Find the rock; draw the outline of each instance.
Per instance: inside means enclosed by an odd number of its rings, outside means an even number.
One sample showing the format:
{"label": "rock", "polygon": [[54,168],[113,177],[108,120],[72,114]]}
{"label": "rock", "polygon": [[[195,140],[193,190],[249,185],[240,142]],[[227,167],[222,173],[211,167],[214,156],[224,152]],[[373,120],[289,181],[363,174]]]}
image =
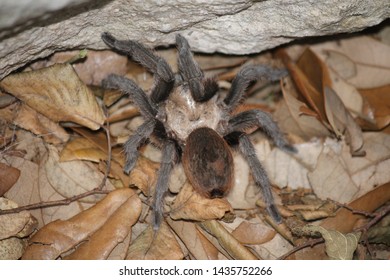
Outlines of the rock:
{"label": "rock", "polygon": [[[45,13],[27,21],[26,13],[16,13],[21,17],[10,20],[0,20],[0,78],[36,59],[45,57],[62,50],[87,48],[100,49],[107,48],[100,39],[100,34],[104,31],[109,31],[119,38],[137,40],[152,47],[173,44],[176,33],[181,32],[189,41],[193,50],[207,53],[218,52],[230,54],[249,54],[272,48],[299,38],[310,36],[319,36],[347,32],[355,32],[377,24],[390,16],[390,6],[388,0],[367,1],[363,0],[320,0],[316,1],[284,0],[253,1],[249,0],[135,0],[130,2],[125,0],[101,1],[64,0],[60,1],[50,1],[66,3],[52,8],[45,9]],[[32,9],[46,0],[32,1],[13,1],[12,9],[21,10]],[[9,5],[1,8],[1,16],[13,13]],[[26,22],[23,26],[9,27],[10,23]],[[66,5],[70,5],[68,9],[60,9]]]}

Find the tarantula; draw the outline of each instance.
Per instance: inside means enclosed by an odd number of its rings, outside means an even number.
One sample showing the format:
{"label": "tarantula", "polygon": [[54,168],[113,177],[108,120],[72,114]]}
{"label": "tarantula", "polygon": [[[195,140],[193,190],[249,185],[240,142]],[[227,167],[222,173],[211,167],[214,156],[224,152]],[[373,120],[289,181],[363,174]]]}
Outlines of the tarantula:
{"label": "tarantula", "polygon": [[181,158],[187,178],[197,192],[209,198],[222,197],[230,190],[233,184],[233,160],[229,145],[236,145],[250,166],[255,183],[261,188],[268,213],[277,223],[281,223],[281,217],[275,205],[267,175],[256,155],[255,149],[245,131],[250,128],[261,128],[273,141],[277,147],[289,152],[295,152],[294,148],[285,140],[277,125],[268,113],[258,110],[248,110],[234,115],[233,111],[244,97],[245,91],[251,83],[264,77],[274,82],[287,74],[285,70],[274,69],[263,65],[249,65],[242,68],[232,82],[232,86],[224,99],[217,94],[219,88],[215,79],[206,77],[193,57],[187,40],[181,35],[175,36],[178,50],[178,64],[179,72],[175,75],[166,61],[138,42],[132,41],[118,40],[108,33],[102,33],[102,39],[111,48],[130,57],[153,73],[155,82],[149,96],[133,81],[127,78],[112,74],[102,81],[103,88],[118,89],[127,94],[139,109],[145,121],[128,140],[124,145],[126,160],[124,170],[127,174],[133,169],[137,160],[139,146],[150,138],[159,144],[162,150],[162,158],[152,203],[154,231],[158,229],[163,219],[163,198],[168,189],[169,175],[174,166]]}

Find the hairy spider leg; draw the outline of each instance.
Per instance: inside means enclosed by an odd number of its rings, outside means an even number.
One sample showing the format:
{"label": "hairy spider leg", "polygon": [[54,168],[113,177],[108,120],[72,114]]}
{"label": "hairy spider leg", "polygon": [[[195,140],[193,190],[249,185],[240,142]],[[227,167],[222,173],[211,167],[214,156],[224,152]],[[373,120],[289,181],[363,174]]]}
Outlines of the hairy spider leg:
{"label": "hairy spider leg", "polygon": [[260,110],[249,110],[240,113],[234,116],[230,119],[228,123],[227,134],[234,132],[245,132],[246,129],[254,127],[259,128],[266,133],[266,135],[270,137],[277,147],[287,152],[296,152],[295,147],[291,146],[285,139],[282,133],[276,123],[268,113]]}
{"label": "hairy spider leg", "polygon": [[204,102],[208,100],[213,97],[218,90],[218,85],[214,79],[210,78],[205,78],[203,72],[200,68],[198,64],[194,59],[188,41],[184,37],[177,33],[176,38],[176,42],[178,49],[178,65],[179,71],[184,81],[188,84],[191,94],[193,98],[196,102]]}
{"label": "hairy spider leg", "polygon": [[162,157],[156,185],[155,189],[155,193],[152,207],[153,209],[153,228],[156,232],[159,228],[163,219],[163,205],[165,193],[167,192],[168,188],[169,177],[178,157],[176,145],[173,141],[166,141],[162,148]]}
{"label": "hairy spider leg", "polygon": [[275,205],[273,196],[271,190],[271,186],[267,174],[257,157],[256,152],[247,134],[243,134],[238,138],[239,144],[239,149],[240,151],[246,159],[251,169],[253,178],[257,186],[262,190],[263,198],[266,204],[267,211],[274,221],[280,224],[282,220],[278,210]]}
{"label": "hairy spider leg", "polygon": [[129,95],[129,97],[136,105],[146,120],[135,132],[134,135],[130,136],[126,143],[124,145],[124,149],[126,156],[126,162],[124,167],[124,171],[128,174],[134,167],[138,157],[138,148],[151,134],[155,128],[156,122],[154,118],[157,113],[157,109],[153,106],[148,97],[142,89],[133,81],[127,78],[113,74],[110,74],[107,78],[103,80],[102,84],[104,88],[118,89],[125,93]]}
{"label": "hairy spider leg", "polygon": [[135,61],[139,63],[150,71],[154,74],[154,86],[151,92],[150,98],[153,103],[158,103],[167,99],[170,93],[173,88],[175,80],[173,71],[166,61],[162,58],[158,56],[151,50],[147,48],[143,45],[137,42],[129,40],[118,40],[109,33],[106,32],[102,34],[102,38],[105,43],[112,48],[129,56]]}
{"label": "hairy spider leg", "polygon": [[102,81],[103,88],[114,89],[118,89],[124,93],[126,93],[129,97],[135,104],[140,110],[140,113],[147,119],[152,119],[156,116],[157,112],[156,105],[149,101],[149,97],[145,93],[135,82],[130,79],[115,74],[111,74]]}
{"label": "hairy spider leg", "polygon": [[246,90],[251,83],[258,80],[265,78],[271,81],[276,81],[288,74],[287,70],[283,69],[277,69],[262,65],[247,65],[241,69],[233,80],[230,90],[224,101],[227,107],[230,112],[234,110],[244,97]]}
{"label": "hairy spider leg", "polygon": [[126,160],[124,168],[125,173],[129,174],[134,167],[138,158],[139,154],[138,149],[140,145],[148,139],[153,132],[157,122],[153,119],[149,119],[139,126],[133,135],[131,135],[124,145],[125,156]]}

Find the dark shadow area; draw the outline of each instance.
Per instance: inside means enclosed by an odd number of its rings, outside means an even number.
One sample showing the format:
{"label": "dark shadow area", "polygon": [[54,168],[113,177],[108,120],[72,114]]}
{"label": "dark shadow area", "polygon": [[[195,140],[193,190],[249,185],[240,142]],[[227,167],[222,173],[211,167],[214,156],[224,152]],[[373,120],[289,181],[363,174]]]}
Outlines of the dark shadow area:
{"label": "dark shadow area", "polygon": [[57,10],[50,13],[46,13],[42,15],[35,18],[30,18],[25,22],[17,24],[11,28],[6,28],[0,29],[0,42],[7,39],[15,36],[20,33],[36,27],[43,27],[63,21],[83,13],[89,11],[102,8],[113,0],[107,0],[93,1],[94,0],[87,2]]}

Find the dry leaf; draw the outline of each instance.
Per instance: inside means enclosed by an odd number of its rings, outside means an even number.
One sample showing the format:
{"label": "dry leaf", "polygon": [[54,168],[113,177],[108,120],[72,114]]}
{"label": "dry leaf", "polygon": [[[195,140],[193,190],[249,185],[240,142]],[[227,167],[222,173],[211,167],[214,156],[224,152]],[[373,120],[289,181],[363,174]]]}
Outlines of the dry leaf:
{"label": "dry leaf", "polygon": [[[390,183],[387,183],[376,188],[364,195],[358,198],[352,202],[347,205],[351,208],[361,211],[371,212],[378,208],[382,205],[390,200]],[[361,219],[361,215],[352,213],[349,209],[340,208],[336,213],[334,217],[326,218],[321,224],[321,226],[327,229],[333,229],[339,231],[343,233],[351,232],[359,219]]]}
{"label": "dry leaf", "polygon": [[19,178],[20,174],[20,170],[11,166],[5,164],[0,162],[0,196],[2,196],[16,183]]}
{"label": "dry leaf", "polygon": [[[0,260],[15,260],[19,259],[22,255],[25,248],[27,244],[26,239],[36,228],[37,222],[33,216],[27,211],[23,211],[18,213],[5,215],[0,215]],[[16,203],[12,201],[2,197],[0,197],[0,210],[4,210],[19,207]]]}
{"label": "dry leaf", "polygon": [[332,213],[327,212],[329,211],[321,210],[306,211],[301,210],[299,213],[305,221],[312,221],[322,219],[330,216]]}
{"label": "dry leaf", "polygon": [[351,233],[343,234],[337,231],[331,230],[327,230],[321,226],[307,225],[301,230],[311,233],[320,233],[325,240],[326,252],[330,259],[341,260],[352,260],[354,251],[356,250],[358,242],[361,236],[361,232],[355,233]]}
{"label": "dry leaf", "polygon": [[107,154],[102,150],[97,147],[89,140],[85,138],[76,138],[68,142],[62,150],[60,154],[60,161],[63,162],[75,160],[85,160],[99,163],[102,160],[107,160]]}
{"label": "dry leaf", "polygon": [[[37,164],[19,157],[12,157],[8,156],[4,158],[7,163],[16,168],[20,170],[20,176],[16,184],[7,192],[3,196],[15,202],[19,205],[27,205],[37,203],[42,201],[39,194],[39,188],[40,186],[38,181],[39,167]],[[43,225],[43,221],[42,216],[40,210],[32,210],[31,213],[38,221],[39,225]],[[35,148],[35,146],[31,144],[31,148]]]}
{"label": "dry leaf", "polygon": [[137,221],[141,212],[141,202],[138,196],[134,194],[130,197],[114,212],[106,223],[89,237],[87,241],[81,244],[76,251],[66,257],[66,259],[75,259],[79,260],[90,259],[92,260],[97,259],[107,259],[111,252],[118,244],[123,242],[125,238],[129,235],[131,228]]}
{"label": "dry leaf", "polygon": [[[11,237],[15,237],[22,238],[27,236],[31,234],[36,227],[36,220],[32,217],[30,213],[26,211],[24,211],[17,213],[13,214],[1,215],[0,218],[0,240],[6,239]],[[0,197],[0,210],[12,209],[18,207],[16,203],[12,201],[2,197]]]}
{"label": "dry leaf", "polygon": [[363,111],[364,101],[362,96],[358,89],[347,82],[339,76],[333,70],[329,69],[329,72],[332,83],[332,88],[337,94],[337,95],[341,100],[344,105],[354,118],[358,116],[362,116],[367,117],[367,115]]}
{"label": "dry leaf", "polygon": [[130,184],[135,186],[139,189],[147,196],[152,193],[157,179],[157,171],[160,165],[160,164],[152,161],[142,156],[140,156],[137,161],[136,165],[132,171],[130,175],[130,179],[129,180]]}
{"label": "dry leaf", "polygon": [[[102,130],[96,131],[92,131],[85,128],[75,127],[71,129],[73,130],[82,136],[86,139],[90,141],[93,146],[98,148],[103,151],[104,151],[106,155],[108,152],[107,136],[105,132]],[[111,145],[115,144],[116,143],[115,139],[111,137],[110,140]],[[114,158],[118,154],[113,154]]]}
{"label": "dry leaf", "polygon": [[177,241],[169,228],[166,223],[162,223],[161,226],[157,232],[154,232],[151,226],[150,226],[140,235],[137,238],[131,245],[128,250],[128,254],[126,259],[131,260],[178,260],[183,259],[184,256]]}
{"label": "dry leaf", "polygon": [[[301,55],[301,63],[300,67],[297,65],[291,62],[287,55],[285,55],[284,60],[293,80],[299,91],[305,99],[310,109],[314,111],[317,115],[319,121],[324,124],[326,123],[326,117],[325,110],[323,106],[322,85],[318,85],[318,78],[322,79],[321,69],[315,65],[311,61],[307,61],[306,56]],[[314,77],[314,81],[317,81],[317,85],[313,85],[311,80],[306,76],[304,71],[301,68],[305,69],[307,73]],[[309,59],[314,59],[310,52],[306,52],[306,54],[310,55]]]}
{"label": "dry leaf", "polygon": [[12,237],[14,238],[3,239],[5,240],[0,240],[0,260],[19,260],[22,255],[26,246],[26,240],[18,238]]}
{"label": "dry leaf", "polygon": [[381,219],[379,223],[369,229],[367,235],[370,243],[385,244],[390,247],[390,215],[387,215]]}
{"label": "dry leaf", "polygon": [[287,240],[279,234],[276,234],[274,238],[270,241],[263,244],[257,245],[250,245],[251,250],[257,254],[261,258],[265,260],[273,260],[277,259],[288,252],[293,249],[293,245]]}
{"label": "dry leaf", "polygon": [[364,145],[364,149],[366,153],[366,157],[355,157],[351,156],[348,146],[343,142],[337,142],[328,138],[315,166],[308,174],[309,181],[314,191],[319,198],[325,199],[330,198],[339,202],[346,203],[361,196],[370,191],[377,186],[390,181],[390,174],[388,171],[390,167],[390,162],[389,158],[390,154],[390,135],[383,133],[363,133]]}
{"label": "dry leaf", "polygon": [[[263,139],[254,145],[256,150],[257,155],[265,169],[270,180],[271,184],[275,185],[281,188],[287,186],[288,186],[294,189],[299,188],[311,188],[310,184],[307,178],[307,174],[311,167],[315,166],[317,157],[321,149],[321,143],[315,142],[299,144],[294,146],[298,149],[298,153],[293,155],[285,152],[277,148],[271,148],[271,144],[267,139]],[[275,196],[276,200],[277,196]]]}
{"label": "dry leaf", "polygon": [[[89,160],[89,161],[102,163],[101,160],[107,160],[108,156],[108,146],[106,134],[102,131],[95,132],[82,128],[74,128],[74,131],[83,136],[83,138],[77,138],[67,144],[61,152],[61,161],[67,161],[77,159]],[[124,160],[125,162],[124,155],[122,146],[120,147],[115,147],[111,149],[111,161],[110,176],[121,181],[123,186],[128,187],[132,182],[133,175],[131,177],[123,172]],[[117,141],[112,136],[110,139],[110,146],[114,145]],[[148,162],[145,165],[145,170],[149,168],[150,170],[150,165],[154,166],[155,163]],[[105,171],[107,167],[106,164],[102,164],[100,169]],[[141,156],[139,161],[143,160]],[[143,185],[141,187],[149,187]]]}
{"label": "dry leaf", "polygon": [[259,194],[258,196],[259,191],[257,187],[250,183],[249,176],[250,178],[250,170],[248,164],[241,154],[233,154],[234,172],[234,184],[232,188],[228,194],[226,198],[231,206],[235,209],[253,209],[257,200],[258,200]]}
{"label": "dry leaf", "polygon": [[192,222],[182,221],[175,221],[170,219],[166,219],[169,225],[184,244],[193,258],[197,260],[207,260],[209,259],[214,260],[218,259],[218,250],[210,241],[209,242],[199,230],[196,224]]}
{"label": "dry leaf", "polygon": [[351,153],[354,155],[363,155],[363,151],[360,150],[363,144],[362,133],[360,128],[355,122],[349,111],[348,111],[340,98],[332,88],[332,79],[327,67],[321,59],[308,47],[299,59],[296,66],[286,58],[287,64],[295,83],[311,109],[315,111],[322,123],[328,123],[336,135],[340,138],[345,132],[351,146]]}
{"label": "dry leaf", "polygon": [[382,87],[377,88],[365,89],[366,90],[360,89],[359,92],[363,97],[366,104],[364,111],[364,118],[360,118],[360,122],[363,127],[364,128],[372,130],[380,130],[386,127],[390,124],[390,84]]}
{"label": "dry leaf", "polygon": [[[389,201],[390,201],[390,183],[388,183],[376,188],[370,192],[360,197],[347,205],[349,207],[356,210],[360,211],[371,212],[378,208]],[[340,208],[335,214],[334,217],[327,218],[320,223],[320,226],[328,230],[334,230],[345,234],[351,232],[362,217],[360,214],[356,214],[349,210],[344,208]],[[323,244],[321,244],[312,248],[302,250],[294,254],[297,259],[322,259],[326,258]]]}
{"label": "dry leaf", "polygon": [[298,67],[300,67],[308,78],[310,82],[321,95],[322,97],[321,102],[317,101],[317,106],[323,108],[327,119],[335,134],[340,138],[345,132],[351,146],[351,153],[361,155],[361,151],[359,151],[363,144],[362,133],[360,127],[356,124],[349,111],[346,109],[344,104],[333,89],[332,80],[327,67],[311,49],[307,49],[302,55],[297,63]]}
{"label": "dry leaf", "polygon": [[322,108],[321,110],[323,113],[323,102],[322,93],[325,87],[331,87],[332,83],[328,69],[324,62],[316,55],[317,54],[310,49],[312,48],[307,48],[300,57],[297,62],[297,66],[300,68],[308,79],[310,83],[315,89],[318,94],[316,98],[317,106]]}
{"label": "dry leaf", "polygon": [[[84,201],[75,201],[67,205],[61,205],[55,206],[34,210],[34,214],[37,210],[40,220],[40,227],[41,227],[53,221],[59,220],[64,220],[68,219],[89,208],[92,207],[97,200],[89,201],[88,200]],[[36,190],[32,189],[31,191],[35,196],[35,191],[38,191],[39,199],[38,203],[62,200],[67,199],[58,193],[47,179],[46,172],[44,164],[40,164],[38,174],[40,175],[38,178],[38,186]]]}
{"label": "dry leaf", "polygon": [[87,127],[94,130],[98,129],[104,122],[104,116],[94,96],[81,80],[80,80],[70,64],[57,64],[46,68],[29,72],[25,72],[9,75],[0,82],[0,86],[5,90],[26,103],[27,105],[54,121],[71,121]]}
{"label": "dry leaf", "polygon": [[218,219],[222,218],[225,214],[229,212],[233,212],[233,210],[229,203],[226,200],[217,198],[213,199],[208,199],[203,197],[199,194],[193,191],[192,185],[186,183],[182,189],[176,197],[171,207],[170,216],[173,220],[181,219],[197,221],[203,221],[211,219]]}
{"label": "dry leaf", "polygon": [[345,107],[343,103],[334,90],[326,86],[325,87],[324,91],[325,101],[325,107],[326,113],[328,120],[332,127],[334,132],[339,136],[345,133],[348,141],[350,145],[352,155],[364,155],[364,151],[361,150],[363,143],[363,139],[362,132],[360,128],[356,123],[350,113]]}
{"label": "dry leaf", "polygon": [[258,258],[245,247],[236,239],[218,222],[214,220],[205,221],[200,223],[201,227],[216,238],[221,246],[224,248],[233,259],[246,260],[257,260]]}
{"label": "dry leaf", "polygon": [[[102,181],[104,176],[92,163],[80,161],[64,162],[60,162],[58,151],[54,147],[50,146],[48,148],[49,153],[44,161],[44,165],[47,179],[53,188],[64,197],[68,198],[91,190],[98,187]],[[95,195],[82,200],[85,201],[95,201],[100,197]]]}
{"label": "dry leaf", "polygon": [[[80,78],[85,84],[90,85],[100,86],[103,79],[110,74],[125,75],[127,68],[127,57],[116,53],[112,51],[100,51],[88,50],[86,58],[82,62],[73,64],[73,66],[77,74]],[[79,51],[69,51],[65,52],[57,52],[50,58],[50,62],[60,63],[64,63],[79,53]]]}
{"label": "dry leaf", "polygon": [[359,190],[358,188],[352,179],[342,159],[332,149],[325,149],[320,155],[317,162],[316,168],[307,174],[311,185],[316,195],[322,199],[331,199],[343,203],[347,203],[351,201]]}
{"label": "dry leaf", "polygon": [[57,259],[61,254],[65,253],[78,245],[82,242],[87,240],[90,236],[101,228],[111,219],[113,214],[123,205],[136,194],[130,189],[127,188],[114,191],[109,194],[101,201],[89,209],[84,211],[68,220],[57,220],[41,228],[29,241],[29,245],[24,253],[22,259]]}
{"label": "dry leaf", "polygon": [[127,251],[130,245],[133,234],[132,235],[133,228],[132,226],[132,229],[124,240],[124,241],[116,245],[115,247],[110,254],[107,259],[110,260],[124,260],[127,254]]}
{"label": "dry leaf", "polygon": [[249,221],[245,220],[240,223],[232,232],[232,235],[242,244],[252,245],[255,244],[262,244],[267,242],[273,239],[276,233],[274,230],[265,224],[259,219],[254,219]]}
{"label": "dry leaf", "polygon": [[385,226],[387,227],[375,227],[370,229],[368,235],[368,239],[370,243],[384,244],[388,246],[390,246],[390,226]]}
{"label": "dry leaf", "polygon": [[345,77],[347,82],[359,88],[368,88],[379,87],[387,84],[390,79],[390,46],[383,43],[368,36],[359,36],[336,41],[331,41],[315,45],[311,47],[325,62],[331,68],[335,70],[341,77]]}
{"label": "dry leaf", "polygon": [[0,111],[0,118],[6,119],[9,123],[13,123],[23,129],[30,131],[36,135],[41,137],[48,143],[56,144],[60,144],[68,141],[69,137],[68,133],[59,125],[43,115],[36,111],[31,108],[25,104],[16,103],[1,110]]}
{"label": "dry leaf", "polygon": [[297,99],[298,94],[290,78],[285,78],[282,84],[282,89],[284,100],[281,101],[273,115],[282,131],[296,135],[307,141],[315,137],[331,136],[329,130],[314,116],[305,113],[308,109],[306,104]]}

